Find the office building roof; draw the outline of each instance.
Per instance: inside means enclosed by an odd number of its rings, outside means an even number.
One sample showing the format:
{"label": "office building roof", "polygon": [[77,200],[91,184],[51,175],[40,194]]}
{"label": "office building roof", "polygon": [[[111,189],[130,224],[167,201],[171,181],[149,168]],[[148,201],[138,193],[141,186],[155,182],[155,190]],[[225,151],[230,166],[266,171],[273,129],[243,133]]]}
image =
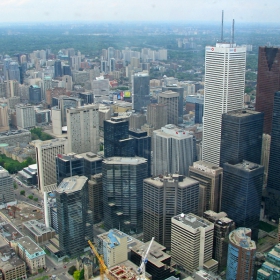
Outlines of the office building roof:
{"label": "office building roof", "polygon": [[57,193],[70,193],[81,190],[84,186],[88,179],[86,176],[75,176],[67,178],[66,178],[61,182],[56,190]]}
{"label": "office building roof", "polygon": [[213,223],[212,223],[205,219],[191,213],[187,214],[183,214],[183,213],[173,217],[173,219],[174,219],[181,222],[183,224],[193,229],[197,229],[202,227],[205,228],[212,227],[213,229]]}
{"label": "office building roof", "polygon": [[147,163],[147,159],[140,157],[113,157],[109,158],[105,158],[103,162],[107,164],[123,164],[136,165],[140,164]]}

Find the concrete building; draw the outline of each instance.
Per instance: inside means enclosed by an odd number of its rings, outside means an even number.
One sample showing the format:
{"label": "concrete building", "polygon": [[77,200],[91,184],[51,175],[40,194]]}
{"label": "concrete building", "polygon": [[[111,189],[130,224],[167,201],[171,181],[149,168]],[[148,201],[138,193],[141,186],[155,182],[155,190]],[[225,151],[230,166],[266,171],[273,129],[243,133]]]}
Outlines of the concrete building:
{"label": "concrete building", "polygon": [[199,190],[198,182],[192,179],[176,174],[168,175],[161,178],[148,178],[144,180],[143,191],[143,238],[146,243],[154,237],[156,241],[164,246],[170,251],[171,246],[171,219],[172,217],[181,213],[187,213],[191,212],[197,214],[198,212]]}
{"label": "concrete building", "polygon": [[9,109],[15,109],[15,106],[19,104],[20,104],[20,96],[16,96],[8,98],[8,105]]}
{"label": "concrete building", "polygon": [[15,241],[17,243],[18,253],[19,257],[24,260],[29,269],[30,273],[33,274],[37,274],[39,269],[45,268],[46,266],[45,256],[46,254],[43,249],[34,242],[30,237],[26,236],[20,238]]}
{"label": "concrete building", "polygon": [[204,267],[211,271],[216,272],[218,268],[218,262],[212,259],[214,224],[205,219],[195,215],[191,213],[187,214],[182,214],[172,217],[171,232],[171,255],[174,262],[189,273],[191,273],[200,267]]}
{"label": "concrete building", "polygon": [[131,114],[130,118],[129,119],[129,128],[130,130],[134,130],[141,129],[141,126],[145,124],[146,122],[146,116],[143,114],[139,114],[140,113],[136,114]]}
{"label": "concrete building", "polygon": [[[217,43],[215,47],[210,46],[206,46],[205,61],[205,92],[204,96],[203,139],[203,149],[202,158],[203,160],[214,164],[219,165],[220,161],[221,129],[222,114],[230,111],[242,109],[243,105],[243,100],[245,81],[246,55],[246,47],[237,47],[236,44],[224,43]],[[228,83],[224,83],[226,79]]]}
{"label": "concrete building", "polygon": [[253,279],[254,265],[256,249],[256,244],[251,238],[251,230],[248,228],[244,228],[240,227],[242,228],[238,228],[230,233],[229,239],[227,263],[226,280],[247,279]]}
{"label": "concrete building", "polygon": [[157,130],[161,128],[168,124],[167,115],[167,105],[163,104],[156,104],[152,103],[147,106],[147,121],[148,125],[152,126],[155,130]]}
{"label": "concrete building", "polygon": [[270,152],[271,140],[271,136],[268,134],[263,134],[262,141],[262,148],[261,161],[261,165],[265,166],[264,167],[264,181],[263,183],[265,188],[267,184],[268,171],[269,163]]}
{"label": "concrete building", "polygon": [[105,229],[118,228],[125,232],[136,232],[134,233],[142,232],[143,228],[143,180],[148,177],[148,168],[146,159],[138,157],[112,157],[104,159],[102,167],[103,185],[103,200],[104,222]]}
{"label": "concrete building", "polygon": [[[25,279],[27,278],[26,271],[26,266],[24,261],[18,257],[13,249],[7,244],[8,245],[0,246],[0,279],[10,280],[19,279]],[[2,243],[0,239],[0,245]]]}
{"label": "concrete building", "polygon": [[198,212],[200,217],[206,210],[212,210],[219,213],[221,207],[220,203],[222,187],[223,169],[216,165],[207,162],[201,161],[193,162],[193,166],[189,166],[189,177],[199,182],[200,191],[199,200],[199,207]]}
{"label": "concrete building", "polygon": [[104,78],[102,75],[101,77],[97,77],[96,79],[92,81],[92,89],[94,96],[104,96],[109,95],[110,84],[109,83],[109,79],[104,79]]}
{"label": "concrete building", "polygon": [[148,73],[144,72],[138,72],[140,73],[136,73],[131,77],[132,81],[132,101],[133,107],[131,108],[137,112],[143,112],[143,108],[146,108],[149,103],[150,105],[150,83],[149,85],[150,78]]}
{"label": "concrete building", "polygon": [[67,135],[70,152],[71,151],[75,153],[80,153],[91,152],[95,153],[99,152],[100,148],[99,133],[99,120],[98,105],[86,105],[82,107],[72,108],[66,109],[67,119]]}
{"label": "concrete building", "polygon": [[102,221],[104,216],[103,211],[103,190],[102,177],[102,173],[98,173],[100,174],[92,175],[88,182],[89,202],[89,209],[92,211],[93,215],[93,221],[95,224]]}
{"label": "concrete building", "polygon": [[274,248],[267,253],[266,261],[263,263],[260,269],[258,269],[257,274],[257,280],[274,280],[279,279],[280,275],[280,243],[276,245],[275,244]]}
{"label": "concrete building", "polygon": [[9,123],[8,110],[8,106],[5,104],[0,104],[0,132],[8,131],[9,129]]}
{"label": "concrete building", "polygon": [[31,140],[31,132],[25,129],[20,129],[22,130],[13,130],[5,132],[0,133],[0,144],[7,144],[10,146],[17,146],[19,142],[20,143],[29,143]]}
{"label": "concrete building", "polygon": [[222,167],[224,163],[228,162],[232,163],[237,163],[243,160],[247,160],[255,163],[260,165],[261,159],[262,142],[263,126],[263,121],[264,117],[263,113],[258,112],[251,110],[237,110],[235,111],[231,111],[222,115],[221,139],[220,160],[220,166]]}
{"label": "concrete building", "polygon": [[34,107],[29,105],[17,105],[16,108],[16,114],[17,124],[17,128],[20,129],[32,128],[36,126],[36,120]]}
{"label": "concrete building", "polygon": [[126,234],[120,231],[115,229],[112,229],[108,232],[104,233],[97,236],[97,244],[98,250],[103,256],[104,261],[107,267],[110,268],[127,260],[128,259],[127,248],[127,242],[128,238]]}
{"label": "concrete building", "polygon": [[258,237],[258,232],[260,215],[262,191],[263,177],[264,168],[260,165],[246,161],[236,164],[225,163],[223,166],[223,184],[222,188],[221,211],[226,212],[231,219],[233,219],[237,227],[247,227],[252,229],[252,238],[257,241]]}
{"label": "concrete building", "polygon": [[163,104],[167,106],[167,120],[168,124],[172,124],[176,125],[178,124],[179,110],[179,93],[177,92],[170,91],[166,91],[161,93],[158,95],[158,102],[159,104]]}
{"label": "concrete building", "polygon": [[88,178],[84,176],[74,176],[69,178],[64,179],[55,191],[56,199],[59,242],[59,249],[64,255],[73,256],[77,256],[83,253],[88,246],[87,240],[93,240],[93,213],[88,208],[88,188],[87,184]]}
{"label": "concrete building", "polygon": [[193,135],[188,132],[178,128],[174,125],[169,124],[159,130],[153,131],[152,143],[153,157],[153,161],[152,172],[153,176],[156,176],[167,173],[173,174],[178,172],[179,174],[187,176],[189,172],[189,166],[193,165],[194,153],[194,140]]}
{"label": "concrete building", "polygon": [[227,217],[227,214],[224,212],[217,213],[211,210],[210,210],[203,212],[203,217],[214,224],[214,233],[213,252],[213,256],[212,254],[213,259],[217,260],[219,265],[219,269],[220,271],[225,269],[227,265],[228,244],[227,240],[228,240],[229,233],[235,229],[235,225],[234,221]]}
{"label": "concrete building", "polygon": [[7,170],[0,166],[0,208],[4,208],[12,202],[15,202],[15,197],[13,185],[13,178],[12,178]]}

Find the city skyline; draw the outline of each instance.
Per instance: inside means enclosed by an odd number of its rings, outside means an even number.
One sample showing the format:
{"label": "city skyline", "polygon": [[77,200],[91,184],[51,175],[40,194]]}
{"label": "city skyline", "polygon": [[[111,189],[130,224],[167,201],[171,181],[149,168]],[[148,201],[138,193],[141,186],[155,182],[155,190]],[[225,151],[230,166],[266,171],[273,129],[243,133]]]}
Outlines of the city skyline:
{"label": "city skyline", "polygon": [[[258,0],[254,1],[254,5],[250,0],[241,1],[241,0],[230,2],[224,0],[220,0],[213,2],[206,2],[202,0],[198,0],[194,2],[178,0],[171,1],[167,0],[163,1],[157,0],[148,3],[134,0],[128,2],[123,0],[119,0],[115,1],[111,0],[107,1],[105,6],[103,1],[96,1],[82,0],[78,2],[73,0],[67,1],[59,1],[49,0],[47,6],[43,5],[43,1],[37,2],[33,0],[23,0],[19,1],[13,0],[1,0],[0,7],[2,14],[1,22],[29,22],[76,21],[117,21],[121,22],[134,21],[212,21],[217,22],[221,17],[221,10],[225,10],[225,22],[229,21],[233,18],[238,22],[256,22],[260,23],[271,22],[278,22],[278,16],[280,8],[280,2],[275,0],[270,1],[269,5],[264,1]],[[29,15],[32,14],[32,19]]]}

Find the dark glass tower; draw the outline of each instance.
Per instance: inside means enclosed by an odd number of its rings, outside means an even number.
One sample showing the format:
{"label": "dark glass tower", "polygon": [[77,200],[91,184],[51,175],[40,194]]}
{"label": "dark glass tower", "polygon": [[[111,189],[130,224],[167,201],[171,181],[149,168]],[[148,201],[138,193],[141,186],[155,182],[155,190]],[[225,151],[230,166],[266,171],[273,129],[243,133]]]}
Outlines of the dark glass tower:
{"label": "dark glass tower", "polygon": [[257,86],[256,97],[256,110],[264,113],[264,133],[271,134],[272,124],[272,115],[273,109],[274,93],[280,89],[280,48],[270,47],[259,47],[258,68]]}
{"label": "dark glass tower", "polygon": [[69,65],[64,65],[62,71],[63,69],[63,75],[67,75],[71,76],[71,69]]}
{"label": "dark glass tower", "polygon": [[87,177],[83,176],[75,176],[73,177],[64,179],[55,192],[56,196],[59,242],[59,247],[62,252],[70,257],[74,257],[84,253],[84,249],[88,246],[87,240],[93,240],[93,214],[88,208],[88,192]]}
{"label": "dark glass tower", "polygon": [[137,112],[142,112],[143,108],[147,107],[148,104],[150,104],[150,78],[148,74],[146,73],[137,73],[132,76],[133,91],[133,109]]}
{"label": "dark glass tower", "polygon": [[131,158],[119,157],[111,157],[113,158],[108,158],[103,161],[102,175],[103,183],[103,199],[104,221],[104,225],[106,230],[117,228],[127,233],[137,233],[142,232],[143,228],[143,180],[148,177],[148,168],[146,159],[138,157]]}
{"label": "dark glass tower", "polygon": [[261,160],[262,141],[263,127],[263,120],[264,114],[262,113],[250,110],[237,110],[226,113],[222,115],[221,141],[220,162],[220,166],[223,166],[223,163],[228,162],[235,164],[240,162],[243,160],[247,160],[255,163],[260,164]]}
{"label": "dark glass tower", "polygon": [[277,222],[280,217],[280,183],[279,185],[280,179],[280,159],[279,155],[280,151],[280,91],[275,93],[273,111],[272,130],[271,139],[270,154],[268,172],[268,177],[266,193],[265,206],[265,214],[269,219],[273,219]]}
{"label": "dark glass tower", "polygon": [[116,117],[109,120],[104,120],[104,156],[107,157],[120,156],[127,157],[131,157],[135,156],[135,150],[134,145],[135,141],[133,138],[129,138],[129,134],[128,132],[129,128],[129,124],[128,120],[120,117]]}
{"label": "dark glass tower", "polygon": [[42,97],[41,88],[36,85],[31,85],[29,88],[29,99],[30,103],[32,103],[36,104],[41,102],[42,101]]}
{"label": "dark glass tower", "polygon": [[227,213],[229,218],[235,221],[237,227],[247,227],[252,229],[252,238],[257,241],[258,235],[258,229],[260,214],[262,190],[264,167],[260,165],[246,161],[234,165],[227,163],[223,164],[223,182],[222,189],[221,210]]}
{"label": "dark glass tower", "polygon": [[60,60],[56,60],[54,64],[54,77],[62,77],[62,65]]}

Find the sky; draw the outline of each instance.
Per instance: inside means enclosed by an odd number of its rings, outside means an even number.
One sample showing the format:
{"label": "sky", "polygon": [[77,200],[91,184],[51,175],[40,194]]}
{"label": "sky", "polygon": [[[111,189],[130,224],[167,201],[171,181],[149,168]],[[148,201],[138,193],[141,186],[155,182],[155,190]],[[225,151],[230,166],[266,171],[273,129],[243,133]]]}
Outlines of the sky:
{"label": "sky", "polygon": [[120,22],[133,21],[220,21],[221,15],[221,11],[224,10],[225,16],[225,21],[230,21],[234,18],[238,22],[279,22],[280,6],[280,0],[271,0],[267,1],[261,0],[141,0],[43,0],[0,0],[0,24],[4,22],[33,22],[74,21],[118,21]]}

